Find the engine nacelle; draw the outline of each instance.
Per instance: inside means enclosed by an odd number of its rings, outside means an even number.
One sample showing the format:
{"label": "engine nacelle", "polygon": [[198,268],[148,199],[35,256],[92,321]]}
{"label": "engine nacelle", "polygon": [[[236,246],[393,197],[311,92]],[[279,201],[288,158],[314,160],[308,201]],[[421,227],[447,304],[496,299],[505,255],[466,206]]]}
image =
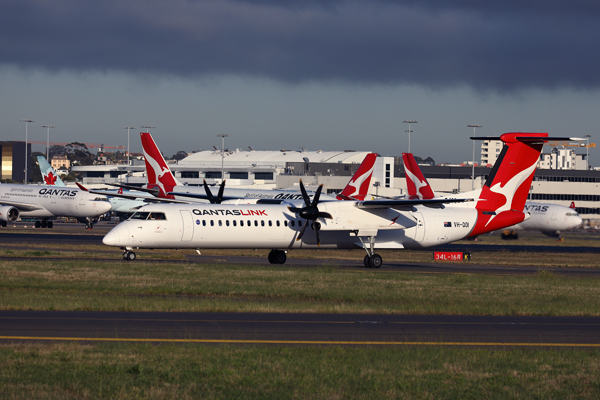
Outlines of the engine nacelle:
{"label": "engine nacelle", "polygon": [[9,222],[14,222],[18,219],[20,214],[18,209],[12,206],[1,206],[0,209],[0,221]]}

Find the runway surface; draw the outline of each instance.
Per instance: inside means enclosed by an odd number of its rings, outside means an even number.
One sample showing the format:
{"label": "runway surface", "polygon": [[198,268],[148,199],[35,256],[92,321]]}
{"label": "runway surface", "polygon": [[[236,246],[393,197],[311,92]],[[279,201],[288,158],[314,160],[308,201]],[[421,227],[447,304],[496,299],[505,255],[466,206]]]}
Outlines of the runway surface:
{"label": "runway surface", "polygon": [[0,342],[61,342],[66,341],[93,342],[207,343],[305,345],[396,345],[477,346],[562,347],[600,347],[600,317],[513,317],[457,316],[382,315],[360,314],[296,314],[176,313],[17,311],[0,311]]}

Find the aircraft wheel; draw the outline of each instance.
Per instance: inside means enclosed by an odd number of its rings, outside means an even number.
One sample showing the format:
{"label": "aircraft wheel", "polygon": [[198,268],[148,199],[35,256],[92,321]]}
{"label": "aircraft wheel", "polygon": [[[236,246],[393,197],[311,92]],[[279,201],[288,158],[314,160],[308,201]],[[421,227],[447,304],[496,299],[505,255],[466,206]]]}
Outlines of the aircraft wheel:
{"label": "aircraft wheel", "polygon": [[273,257],[276,264],[284,264],[286,261],[287,257],[284,251],[276,251],[274,257]]}
{"label": "aircraft wheel", "polygon": [[369,255],[365,255],[364,260],[364,264],[365,268],[371,268],[369,264],[369,260],[370,256]]}
{"label": "aircraft wheel", "polygon": [[382,258],[381,256],[377,254],[373,254],[369,259],[369,266],[372,268],[380,268],[382,264]]}
{"label": "aircraft wheel", "polygon": [[134,261],[136,259],[136,255],[133,251],[127,253],[127,260],[130,261]]}
{"label": "aircraft wheel", "polygon": [[268,260],[271,264],[275,264],[275,260],[274,257],[275,250],[272,250],[268,255]]}
{"label": "aircraft wheel", "polygon": [[126,260],[128,256],[128,252],[124,252],[122,256],[122,258]]}
{"label": "aircraft wheel", "polygon": [[41,226],[41,222],[39,221],[35,221],[35,228],[40,228]]}

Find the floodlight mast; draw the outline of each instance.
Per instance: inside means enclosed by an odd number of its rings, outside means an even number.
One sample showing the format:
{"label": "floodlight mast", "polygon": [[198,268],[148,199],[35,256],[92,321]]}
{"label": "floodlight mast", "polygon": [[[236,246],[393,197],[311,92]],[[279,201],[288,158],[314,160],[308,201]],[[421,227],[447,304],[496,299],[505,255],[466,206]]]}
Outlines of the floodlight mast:
{"label": "floodlight mast", "polygon": [[408,153],[410,153],[411,152],[410,147],[410,135],[412,131],[411,128],[411,124],[416,123],[418,123],[418,121],[414,120],[404,120],[403,123],[408,123],[409,125],[409,126],[408,130],[405,130],[405,132],[408,132]]}
{"label": "floodlight mast", "polygon": [[[475,178],[474,169],[474,165],[475,145],[475,140],[473,140],[473,145],[472,172],[472,192],[474,189],[474,176]],[[467,127],[472,127],[474,132],[473,135],[475,138],[476,134],[476,128],[478,128],[482,127],[482,125],[476,124],[468,124]]]}
{"label": "floodlight mast", "polygon": [[49,157],[49,129],[51,128],[55,128],[55,126],[53,125],[42,125],[43,128],[47,128],[47,145],[46,158],[48,162],[50,162]]}
{"label": "floodlight mast", "polygon": [[135,127],[131,126],[125,126],[121,128],[123,129],[127,129],[127,139],[128,137],[127,144],[127,164],[129,167],[130,163],[130,142],[129,137],[130,129],[135,129]]}
{"label": "floodlight mast", "polygon": [[231,136],[228,134],[217,134],[216,137],[221,137],[222,139],[222,144],[221,155],[222,159],[221,176],[221,182],[225,181],[224,180],[224,142],[225,138]]}
{"label": "floodlight mast", "polygon": [[25,173],[24,180],[24,184],[27,184],[28,172],[28,153],[27,149],[28,141],[27,135],[28,137],[28,123],[30,122],[34,122],[34,120],[30,119],[22,119],[18,120],[21,122],[25,122],[26,124],[25,146],[25,164],[24,175]]}

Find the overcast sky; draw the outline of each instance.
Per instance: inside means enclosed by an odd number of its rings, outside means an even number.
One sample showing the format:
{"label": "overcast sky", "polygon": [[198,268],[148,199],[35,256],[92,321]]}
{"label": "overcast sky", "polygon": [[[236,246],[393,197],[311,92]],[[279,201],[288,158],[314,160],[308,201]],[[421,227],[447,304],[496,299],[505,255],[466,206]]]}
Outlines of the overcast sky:
{"label": "overcast sky", "polygon": [[[466,124],[480,124],[477,135],[496,135],[511,131],[548,132],[552,135],[591,136],[593,142],[599,141],[600,87],[600,1],[515,0],[493,1],[466,0],[360,1],[127,0],[0,0],[0,130],[2,140],[24,140],[25,126],[19,119],[30,118],[28,139],[44,141],[47,133],[40,125],[52,124],[51,141],[102,143],[110,146],[127,145],[126,126],[154,125],[152,132],[164,154],[221,146],[216,134],[229,133],[225,147],[267,150],[287,149],[370,150],[385,155],[398,155],[408,147],[405,118],[419,121],[412,126],[411,151],[420,157],[432,156],[438,162],[460,162],[472,158],[471,130]],[[131,152],[141,152],[138,127],[131,133]],[[591,165],[600,165],[600,155],[590,149]]]}

